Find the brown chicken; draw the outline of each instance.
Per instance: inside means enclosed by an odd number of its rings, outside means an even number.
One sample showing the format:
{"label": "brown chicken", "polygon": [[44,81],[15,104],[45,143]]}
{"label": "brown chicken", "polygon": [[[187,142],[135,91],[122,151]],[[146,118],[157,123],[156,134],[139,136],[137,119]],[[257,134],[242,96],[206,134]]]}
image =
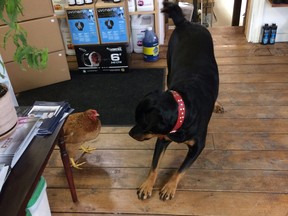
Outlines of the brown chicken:
{"label": "brown chicken", "polygon": [[80,157],[76,160],[72,157],[70,157],[70,161],[72,166],[78,169],[82,169],[79,167],[85,163],[85,162],[80,163],[79,161],[86,153],[90,153],[91,151],[95,150],[95,148],[85,147],[81,145],[87,141],[95,139],[99,134],[101,129],[101,122],[99,118],[98,117],[99,115],[96,110],[90,109],[84,112],[74,113],[70,115],[69,116],[65,123],[64,128],[65,142],[68,144],[67,147],[69,155],[72,155],[72,152],[69,151],[69,143],[72,143],[80,145],[80,150],[82,150],[82,153]]}

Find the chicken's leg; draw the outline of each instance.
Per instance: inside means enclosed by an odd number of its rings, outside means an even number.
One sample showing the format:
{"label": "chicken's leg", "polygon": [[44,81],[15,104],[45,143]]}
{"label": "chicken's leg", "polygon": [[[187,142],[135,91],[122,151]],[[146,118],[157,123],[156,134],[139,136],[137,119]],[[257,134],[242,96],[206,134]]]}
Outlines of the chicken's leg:
{"label": "chicken's leg", "polygon": [[95,148],[91,148],[88,146],[85,147],[81,145],[79,150],[83,151],[82,152],[82,153],[78,159],[76,161],[72,158],[70,158],[71,166],[77,169],[82,169],[82,167],[81,166],[87,162],[83,162],[79,163],[79,161],[86,153],[90,153],[95,150],[97,149]]}

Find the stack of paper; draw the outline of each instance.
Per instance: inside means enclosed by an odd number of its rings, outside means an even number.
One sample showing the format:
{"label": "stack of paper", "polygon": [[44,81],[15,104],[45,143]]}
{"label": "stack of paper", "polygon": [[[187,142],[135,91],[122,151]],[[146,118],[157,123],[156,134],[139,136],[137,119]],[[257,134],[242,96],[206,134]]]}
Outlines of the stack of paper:
{"label": "stack of paper", "polygon": [[56,102],[36,101],[33,106],[27,114],[29,116],[18,117],[17,125],[14,132],[8,137],[0,141],[0,192],[3,185],[11,170],[15,165],[23,153],[29,145],[35,135],[47,135],[52,134],[60,122],[65,118],[74,110],[70,108],[69,103],[65,102]]}
{"label": "stack of paper", "polygon": [[54,102],[40,101],[36,101],[28,114],[28,116],[39,117],[42,121],[42,123],[38,131],[39,136],[40,135],[48,135],[53,133],[55,129],[58,125],[60,121],[70,114],[73,110],[70,106],[68,102]]}
{"label": "stack of paper", "polygon": [[9,171],[9,169],[10,169],[8,165],[2,164],[0,164],[0,193],[2,188],[2,187],[8,175]]}
{"label": "stack of paper", "polygon": [[[37,133],[39,127],[41,123],[38,118],[34,117],[19,117],[15,131],[8,137],[0,141],[0,168],[1,166],[0,175],[0,183],[4,177],[4,181],[8,175],[11,168],[13,168],[25,150],[29,145],[33,138]],[[0,185],[1,189],[2,185]]]}

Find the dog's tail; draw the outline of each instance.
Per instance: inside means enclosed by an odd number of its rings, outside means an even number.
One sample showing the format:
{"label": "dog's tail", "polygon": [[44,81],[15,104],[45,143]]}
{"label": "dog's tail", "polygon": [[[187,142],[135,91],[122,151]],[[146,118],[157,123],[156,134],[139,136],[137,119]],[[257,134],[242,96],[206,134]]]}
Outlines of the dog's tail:
{"label": "dog's tail", "polygon": [[162,12],[167,14],[170,19],[171,17],[176,27],[182,24],[186,21],[188,21],[185,18],[183,13],[182,10],[178,4],[170,2],[165,1],[164,3],[163,1],[163,7],[161,11]]}

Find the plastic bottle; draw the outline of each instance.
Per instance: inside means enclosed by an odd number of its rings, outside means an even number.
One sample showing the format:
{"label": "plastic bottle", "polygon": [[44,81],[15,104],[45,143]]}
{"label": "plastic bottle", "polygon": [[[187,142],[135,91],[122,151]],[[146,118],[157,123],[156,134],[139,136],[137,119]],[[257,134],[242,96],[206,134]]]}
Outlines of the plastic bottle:
{"label": "plastic bottle", "polygon": [[68,0],[68,4],[69,6],[73,6],[76,5],[76,0]]}
{"label": "plastic bottle", "polygon": [[[131,36],[128,44],[126,47],[126,50],[128,54],[132,53],[134,48],[133,45],[132,36]],[[130,35],[132,35],[132,31],[131,34]]]}
{"label": "plastic bottle", "polygon": [[264,46],[265,45],[269,43],[270,29],[269,25],[267,23],[262,27],[262,31],[261,42]]}
{"label": "plastic bottle", "polygon": [[270,45],[271,44],[275,44],[276,35],[277,31],[277,26],[274,22],[271,27],[271,32],[269,40]]}
{"label": "plastic bottle", "polygon": [[143,53],[143,46],[142,42],[145,35],[145,30],[146,32],[147,27],[153,27],[154,25],[154,16],[151,14],[143,14],[141,15],[132,15],[131,23],[132,35],[133,48],[135,53]]}
{"label": "plastic bottle", "polygon": [[137,3],[136,6],[137,11],[153,11],[154,9],[154,0],[136,0]]}
{"label": "plastic bottle", "polygon": [[93,2],[93,0],[84,0],[84,3],[87,4],[92,4]]}
{"label": "plastic bottle", "polygon": [[65,18],[61,18],[63,19],[60,19],[60,26],[62,37],[64,43],[65,49],[67,55],[75,55],[75,51],[74,47],[72,43],[72,39],[70,34],[66,19]]}
{"label": "plastic bottle", "polygon": [[157,61],[159,58],[159,47],[158,38],[154,31],[153,31],[152,27],[148,27],[146,31],[145,30],[145,35],[142,42],[143,43],[143,47],[144,61],[151,62]]}
{"label": "plastic bottle", "polygon": [[136,11],[135,0],[128,0],[128,11],[131,12],[135,12]]}
{"label": "plastic bottle", "polygon": [[76,0],[76,5],[84,5],[84,0]]}
{"label": "plastic bottle", "polygon": [[67,4],[67,1],[65,0],[52,0],[53,10],[54,8],[54,13],[57,15],[65,15],[65,11],[64,8]]}

